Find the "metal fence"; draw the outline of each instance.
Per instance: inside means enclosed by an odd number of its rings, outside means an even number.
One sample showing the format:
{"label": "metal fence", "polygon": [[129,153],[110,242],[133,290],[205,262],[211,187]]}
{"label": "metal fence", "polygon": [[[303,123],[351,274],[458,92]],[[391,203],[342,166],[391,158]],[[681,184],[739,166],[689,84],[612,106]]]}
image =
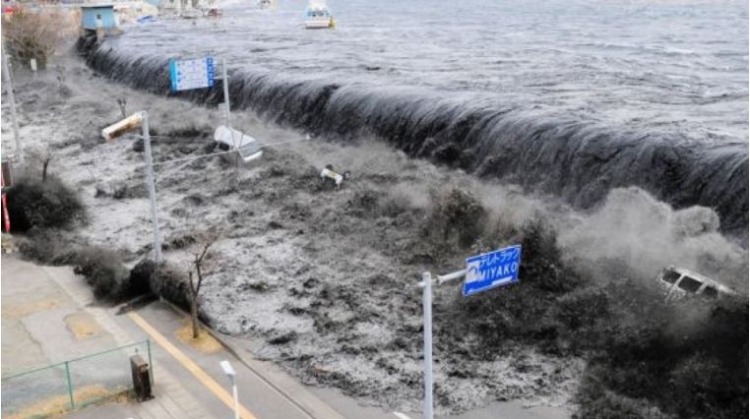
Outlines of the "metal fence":
{"label": "metal fence", "polygon": [[42,418],[55,415],[101,401],[132,389],[132,377],[129,357],[139,354],[148,362],[151,369],[151,378],[153,382],[153,370],[150,340],[145,340],[43,367],[2,377],[2,417],[10,419]]}

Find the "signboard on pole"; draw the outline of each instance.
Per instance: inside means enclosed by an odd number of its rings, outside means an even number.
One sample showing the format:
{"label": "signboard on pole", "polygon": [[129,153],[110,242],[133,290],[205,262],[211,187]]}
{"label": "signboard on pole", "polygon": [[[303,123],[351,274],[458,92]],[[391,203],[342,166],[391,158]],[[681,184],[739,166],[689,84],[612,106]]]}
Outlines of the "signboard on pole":
{"label": "signboard on pole", "polygon": [[170,69],[171,91],[178,91],[209,87],[213,87],[215,74],[215,60],[211,57],[189,60],[174,60],[170,61]]}
{"label": "signboard on pole", "polygon": [[465,279],[463,290],[463,295],[467,296],[491,289],[496,287],[503,286],[518,282],[518,275],[521,257],[521,246],[517,245],[497,250],[489,253],[474,256],[467,259],[467,263]]}

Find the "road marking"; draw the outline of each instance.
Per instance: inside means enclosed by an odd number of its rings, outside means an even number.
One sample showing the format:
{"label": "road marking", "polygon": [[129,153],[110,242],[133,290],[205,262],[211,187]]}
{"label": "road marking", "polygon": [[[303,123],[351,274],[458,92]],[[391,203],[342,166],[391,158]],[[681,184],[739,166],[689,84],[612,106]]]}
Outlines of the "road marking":
{"label": "road marking", "polygon": [[[207,388],[219,398],[232,412],[234,409],[234,402],[233,398],[228,392],[186,355],[176,347],[165,337],[135,312],[129,312],[127,315],[157,343],[162,347],[190,372]],[[240,405],[240,411],[242,419],[258,419],[254,415],[247,410],[244,406]]]}
{"label": "road marking", "polygon": [[393,411],[393,414],[400,419],[411,419],[410,417],[402,413]]}

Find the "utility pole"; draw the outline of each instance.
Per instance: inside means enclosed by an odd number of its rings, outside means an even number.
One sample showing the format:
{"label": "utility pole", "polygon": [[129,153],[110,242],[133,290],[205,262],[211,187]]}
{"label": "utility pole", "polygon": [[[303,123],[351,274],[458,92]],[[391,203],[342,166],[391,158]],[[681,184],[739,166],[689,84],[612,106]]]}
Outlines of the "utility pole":
{"label": "utility pole", "polygon": [[3,39],[2,46],[2,68],[5,78],[6,88],[6,92],[8,92],[10,102],[14,135],[16,154],[18,158],[18,162],[21,167],[24,163],[24,155],[21,146],[19,128],[14,93],[14,88],[10,73],[8,62],[5,50],[5,44]]}

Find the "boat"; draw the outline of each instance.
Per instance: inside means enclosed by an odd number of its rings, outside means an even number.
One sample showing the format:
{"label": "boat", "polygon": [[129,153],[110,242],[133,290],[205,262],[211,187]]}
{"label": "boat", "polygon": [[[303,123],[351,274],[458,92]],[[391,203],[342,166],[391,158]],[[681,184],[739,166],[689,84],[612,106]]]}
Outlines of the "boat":
{"label": "boat", "polygon": [[258,3],[258,8],[261,9],[275,9],[275,1],[271,0],[259,0]]}
{"label": "boat", "polygon": [[310,2],[306,11],[306,19],[305,24],[307,29],[320,29],[335,28],[335,22],[328,8],[324,3],[316,2]]}

